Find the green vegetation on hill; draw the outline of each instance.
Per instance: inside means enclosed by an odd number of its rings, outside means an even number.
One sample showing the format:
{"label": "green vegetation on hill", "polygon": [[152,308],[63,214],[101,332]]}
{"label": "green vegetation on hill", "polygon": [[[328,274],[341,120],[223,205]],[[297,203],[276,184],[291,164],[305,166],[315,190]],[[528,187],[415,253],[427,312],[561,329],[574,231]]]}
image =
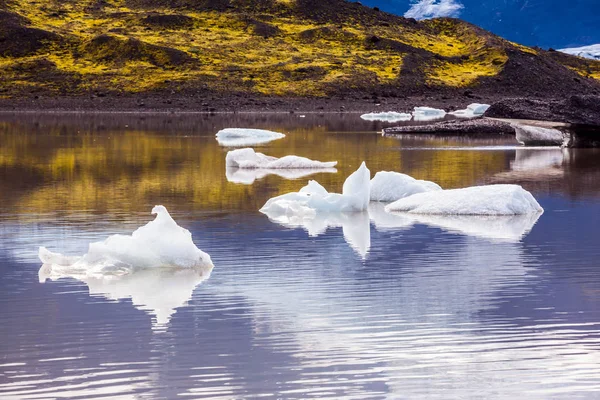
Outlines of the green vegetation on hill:
{"label": "green vegetation on hill", "polygon": [[124,92],[209,90],[214,92],[298,96],[323,96],[339,92],[374,90],[410,93],[491,85],[502,90],[524,86],[546,91],[548,85],[560,91],[594,90],[600,78],[600,63],[528,48],[506,41],[467,23],[452,19],[440,19],[418,22],[372,10],[359,4],[340,1],[284,0],[0,0],[0,97],[45,92],[71,95],[93,91],[108,92]]}

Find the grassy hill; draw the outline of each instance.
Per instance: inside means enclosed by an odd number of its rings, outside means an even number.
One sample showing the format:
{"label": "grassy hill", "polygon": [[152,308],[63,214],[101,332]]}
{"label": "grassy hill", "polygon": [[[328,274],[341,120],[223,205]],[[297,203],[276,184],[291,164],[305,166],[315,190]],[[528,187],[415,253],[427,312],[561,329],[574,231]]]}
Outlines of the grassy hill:
{"label": "grassy hill", "polygon": [[468,23],[453,19],[438,19],[420,22],[395,16],[342,0],[56,0],[0,0],[0,97],[32,96],[37,93],[66,95],[162,92],[172,94],[200,91],[254,95],[318,97],[348,93],[359,95],[402,96],[427,93],[449,93],[469,91],[511,95],[557,96],[569,93],[600,92],[600,62],[525,47],[505,40]]}

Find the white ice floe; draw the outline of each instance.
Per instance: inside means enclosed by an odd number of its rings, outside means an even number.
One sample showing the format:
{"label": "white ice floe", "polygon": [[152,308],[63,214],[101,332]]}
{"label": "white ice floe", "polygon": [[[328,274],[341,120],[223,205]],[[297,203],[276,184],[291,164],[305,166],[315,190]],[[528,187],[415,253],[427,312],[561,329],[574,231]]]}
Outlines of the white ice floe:
{"label": "white ice floe", "polygon": [[600,44],[593,44],[593,45],[571,48],[559,49],[558,51],[569,54],[592,59],[600,60]]}
{"label": "white ice floe", "polygon": [[291,180],[303,178],[318,173],[337,173],[337,168],[321,168],[299,169],[244,169],[228,167],[226,169],[226,179],[230,182],[240,184],[251,185],[257,180],[259,180],[269,175],[275,175],[285,179]]}
{"label": "white ice floe", "polygon": [[139,269],[154,268],[212,268],[212,262],[210,256],[196,247],[192,240],[191,233],[178,225],[171,217],[165,207],[159,205],[152,208],[152,214],[156,214],[156,218],[152,221],[136,230],[130,235],[115,234],[103,241],[91,243],[87,253],[80,257],[67,256],[57,253],[53,253],[42,246],[39,250],[39,259],[55,273],[81,274],[88,275],[125,275]]}
{"label": "white ice floe", "polygon": [[481,116],[485,113],[490,106],[489,104],[473,103],[468,105],[466,109],[457,110],[449,113],[449,114],[459,118],[465,118],[469,119]]}
{"label": "white ice floe", "polygon": [[208,265],[200,268],[186,269],[174,269],[156,268],[139,270],[129,274],[120,276],[110,275],[91,275],[84,273],[79,273],[75,270],[68,271],[54,268],[49,264],[44,264],[39,272],[40,282],[44,282],[48,279],[53,280],[65,278],[73,278],[84,282],[89,288],[90,295],[96,297],[101,296],[107,299],[117,301],[121,299],[131,299],[133,306],[150,314],[156,318],[153,327],[157,328],[167,325],[176,309],[185,305],[190,299],[195,288],[202,282],[209,278],[212,266]]}
{"label": "white ice floe", "polygon": [[460,189],[444,190],[420,193],[401,199],[386,206],[386,212],[405,212],[415,214],[465,215],[515,215],[544,212],[542,208],[531,194],[518,185],[489,185],[487,186],[479,186]]}
{"label": "white ice floe", "polygon": [[304,169],[327,168],[335,167],[338,161],[324,162],[311,160],[307,158],[291,155],[278,158],[255,152],[252,148],[235,149],[228,152],[226,158],[226,166],[244,169]]}
{"label": "white ice floe", "polygon": [[547,146],[560,145],[563,143],[564,137],[562,132],[556,129],[538,127],[519,124],[512,124],[512,126],[515,130],[517,141],[525,145],[543,145]]}
{"label": "white ice floe", "polygon": [[433,182],[421,180],[417,180],[407,175],[401,173],[384,171],[376,172],[376,174],[370,183],[370,201],[392,202],[411,195],[419,193],[438,190],[442,190],[440,186]]}
{"label": "white ice floe", "polygon": [[438,227],[446,231],[485,239],[493,241],[506,242],[517,242],[529,233],[541,215],[540,211],[521,215],[422,215],[410,214],[414,219],[414,223],[423,224],[434,227]]}
{"label": "white ice floe", "polygon": [[231,128],[227,128],[219,131],[216,135],[217,141],[221,146],[230,147],[242,147],[263,144],[275,140],[285,138],[284,134],[267,130],[255,129]]}
{"label": "white ice floe", "polygon": [[330,193],[318,183],[315,181],[311,181],[298,192],[289,193],[269,199],[260,211],[266,214],[275,215],[314,215],[317,211],[324,212],[355,212],[367,210],[370,199],[370,172],[363,161],[359,168],[346,179],[343,186],[342,194],[334,193]]}
{"label": "white ice floe", "polygon": [[443,119],[446,115],[446,111],[429,107],[414,107],[413,115],[414,121],[429,121],[439,119]]}
{"label": "white ice floe", "polygon": [[391,122],[389,123],[404,121],[410,121],[412,118],[412,114],[406,113],[401,113],[390,111],[389,112],[371,113],[361,115],[361,119],[369,121],[374,121]]}

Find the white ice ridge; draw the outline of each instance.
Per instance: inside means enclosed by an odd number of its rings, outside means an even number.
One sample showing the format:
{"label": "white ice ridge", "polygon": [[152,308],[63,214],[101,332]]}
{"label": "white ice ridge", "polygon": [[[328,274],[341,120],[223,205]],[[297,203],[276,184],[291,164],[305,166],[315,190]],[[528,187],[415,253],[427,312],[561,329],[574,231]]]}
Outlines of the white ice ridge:
{"label": "white ice ridge", "polygon": [[487,110],[490,106],[489,104],[473,103],[468,105],[466,109],[457,110],[449,113],[449,114],[459,118],[469,118],[467,119],[478,117],[483,115]]}
{"label": "white ice ridge", "polygon": [[600,60],[600,44],[593,44],[593,45],[571,48],[559,49],[558,51],[582,57],[593,59]]}
{"label": "white ice ridge", "polygon": [[487,186],[479,186],[460,189],[445,190],[419,193],[399,200],[386,206],[386,212],[405,212],[415,214],[453,215],[517,215],[543,212],[542,208],[533,196],[519,185],[489,185]]}
{"label": "white ice ridge", "polygon": [[429,107],[414,107],[413,115],[414,121],[427,121],[439,119],[443,119],[446,115],[446,111]]}
{"label": "white ice ridge", "polygon": [[384,171],[376,172],[376,174],[370,183],[370,200],[381,202],[392,202],[414,194],[419,193],[438,190],[443,190],[440,186],[433,182],[422,180],[417,180],[407,175],[401,173]]}
{"label": "white ice ridge", "polygon": [[196,247],[192,240],[191,233],[177,224],[172,218],[164,206],[159,205],[152,208],[152,214],[156,214],[156,218],[152,221],[134,231],[131,235],[116,234],[109,237],[105,241],[91,243],[87,253],[80,257],[65,256],[58,253],[53,253],[41,246],[39,250],[39,258],[43,263],[48,265],[51,270],[60,273],[78,273],[86,275],[122,275],[130,273],[138,269],[157,268],[213,268],[210,256]]}
{"label": "white ice ridge", "polygon": [[562,132],[556,129],[538,127],[519,124],[513,124],[512,126],[515,130],[517,141],[525,145],[560,145],[563,143],[564,137]]}
{"label": "white ice ridge", "polygon": [[285,138],[284,134],[267,130],[255,129],[231,128],[227,128],[219,131],[216,135],[217,141],[221,146],[230,147],[242,147],[263,144],[275,140]]}
{"label": "white ice ridge", "polygon": [[271,216],[286,215],[301,215],[314,216],[316,212],[355,212],[367,210],[370,199],[370,172],[363,161],[359,168],[347,178],[343,185],[342,194],[334,193],[329,193],[325,188],[315,181],[311,181],[298,192],[289,193],[269,199],[260,211]]}
{"label": "white ice ridge", "polygon": [[406,113],[401,113],[390,111],[389,112],[371,113],[361,115],[361,119],[368,121],[374,121],[391,122],[389,123],[404,121],[410,121],[412,118],[412,114]]}
{"label": "white ice ridge", "polygon": [[243,169],[302,169],[331,168],[337,164],[337,161],[327,162],[316,161],[294,155],[290,155],[278,158],[255,152],[252,148],[235,149],[228,152],[226,158],[226,166]]}
{"label": "white ice ridge", "polygon": [[303,178],[318,173],[336,173],[338,169],[334,168],[285,169],[245,169],[226,167],[226,178],[228,182],[240,184],[251,185],[257,180],[259,180],[269,175],[276,175],[282,178],[291,180]]}

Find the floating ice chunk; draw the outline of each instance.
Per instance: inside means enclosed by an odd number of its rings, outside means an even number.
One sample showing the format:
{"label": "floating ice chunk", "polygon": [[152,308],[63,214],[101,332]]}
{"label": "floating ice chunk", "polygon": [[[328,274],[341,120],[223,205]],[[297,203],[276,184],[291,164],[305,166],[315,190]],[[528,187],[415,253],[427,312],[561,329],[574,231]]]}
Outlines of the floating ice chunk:
{"label": "floating ice chunk", "polygon": [[132,303],[136,308],[146,311],[157,319],[154,327],[167,325],[177,308],[185,305],[191,297],[194,289],[202,282],[209,278],[212,267],[208,266],[190,269],[146,269],[122,276],[96,275],[81,274],[74,271],[69,272],[51,268],[50,264],[45,264],[39,271],[40,282],[44,282],[48,279],[53,280],[64,278],[74,278],[80,280],[88,285],[90,296],[101,296],[110,300],[131,299]]}
{"label": "floating ice chunk", "polygon": [[[298,212],[291,212],[287,214],[282,214],[274,210],[274,212],[264,212],[271,221],[290,228],[304,228],[312,238],[325,233],[330,228],[342,227],[344,239],[364,260],[369,252],[371,242],[370,235],[370,228],[369,213],[364,211],[360,212],[347,213],[335,212],[321,212],[299,206]],[[316,185],[314,188],[321,191]],[[291,205],[292,209],[296,205]]]}
{"label": "floating ice chunk", "polygon": [[275,215],[310,215],[317,211],[326,212],[354,212],[367,210],[370,199],[370,172],[363,162],[357,171],[351,174],[344,183],[342,194],[332,193],[328,193],[321,185],[314,181],[310,181],[308,185],[303,188],[298,192],[289,193],[269,199],[260,211],[266,214]]}
{"label": "floating ice chunk", "polygon": [[461,189],[445,190],[419,193],[399,200],[386,206],[386,212],[405,212],[417,214],[464,215],[514,215],[543,212],[542,208],[531,194],[518,185],[490,185],[472,187]]}
{"label": "floating ice chunk", "polygon": [[449,113],[449,114],[459,118],[473,118],[481,116],[485,113],[490,106],[489,104],[473,103],[468,105],[466,109],[457,110]]}
{"label": "floating ice chunk", "polygon": [[242,147],[263,144],[275,140],[285,138],[284,134],[267,130],[234,128],[228,128],[219,131],[216,135],[217,141],[221,146],[230,147]]}
{"label": "floating ice chunk", "polygon": [[112,235],[102,242],[96,242],[89,245],[88,253],[81,257],[71,257],[51,252],[43,247],[39,248],[39,258],[43,263],[48,265],[51,270],[61,273],[75,273],[91,275],[102,274],[122,275],[130,273],[137,269],[166,267],[177,268],[185,268],[212,267],[211,257],[196,247],[192,240],[191,233],[178,225],[171,217],[165,207],[159,205],[152,208],[152,214],[156,214],[156,218],[152,221],[136,230],[130,235]]}
{"label": "floating ice chunk", "polygon": [[556,129],[537,127],[519,124],[513,124],[512,126],[515,130],[517,141],[525,145],[542,145],[547,146],[560,145],[563,143],[564,137],[562,132]]}
{"label": "floating ice chunk", "polygon": [[411,195],[424,192],[438,190],[442,190],[440,186],[433,182],[421,180],[417,180],[407,175],[395,172],[381,171],[376,173],[375,177],[370,181],[370,197],[371,201],[392,202]]}
{"label": "floating ice chunk", "polygon": [[244,169],[301,169],[330,168],[335,167],[338,161],[326,162],[316,161],[303,157],[291,155],[279,158],[268,156],[262,153],[257,153],[251,148],[235,149],[228,152],[226,158],[226,166]]}
{"label": "floating ice chunk", "polygon": [[390,111],[389,112],[371,113],[361,115],[361,119],[369,121],[374,121],[391,122],[389,123],[404,121],[409,121],[412,119],[412,115],[407,113],[401,113]]}
{"label": "floating ice chunk", "polygon": [[447,113],[441,109],[437,109],[429,107],[414,107],[413,115],[414,121],[429,121],[439,119],[443,119]]}
{"label": "floating ice chunk", "polygon": [[248,185],[253,184],[256,180],[260,180],[268,175],[276,175],[285,179],[293,180],[302,178],[319,173],[336,173],[338,169],[332,168],[322,168],[300,169],[243,169],[227,167],[226,170],[226,178],[229,182]]}
{"label": "floating ice chunk", "polygon": [[540,211],[521,215],[419,215],[411,214],[414,218],[414,222],[428,225],[429,226],[438,227],[447,231],[485,239],[493,241],[508,242],[517,242],[529,233],[541,215]]}

